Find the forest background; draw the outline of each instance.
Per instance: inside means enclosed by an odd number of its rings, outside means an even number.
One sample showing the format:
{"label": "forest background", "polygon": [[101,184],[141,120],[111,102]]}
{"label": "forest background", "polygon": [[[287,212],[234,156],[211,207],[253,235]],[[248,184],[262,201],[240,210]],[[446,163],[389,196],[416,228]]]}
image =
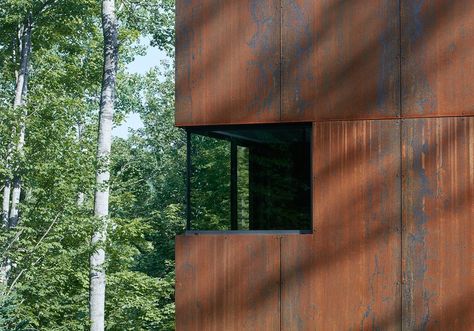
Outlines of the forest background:
{"label": "forest background", "polygon": [[[98,226],[93,211],[96,172],[100,166],[96,156],[104,44],[101,23],[101,3],[93,0],[0,0],[0,188],[3,193],[9,179],[21,181],[21,191],[18,202],[18,216],[14,221],[6,214],[0,232],[0,248],[2,263],[0,291],[0,330],[83,330],[89,328],[89,259],[95,248],[91,244],[91,236]],[[118,127],[129,114],[139,115],[142,125],[125,136],[115,137],[112,142],[110,193],[110,221],[107,226],[106,257],[106,330],[174,330],[174,236],[184,231],[185,219],[184,209],[186,134],[174,126],[174,0],[117,0],[119,56],[114,123]],[[21,51],[25,33],[24,21],[32,22],[31,32],[27,91],[20,106],[14,106],[15,87],[21,74]],[[147,42],[165,52],[168,60],[162,61],[145,73],[132,73],[126,68],[135,58],[145,54],[148,47]]]}

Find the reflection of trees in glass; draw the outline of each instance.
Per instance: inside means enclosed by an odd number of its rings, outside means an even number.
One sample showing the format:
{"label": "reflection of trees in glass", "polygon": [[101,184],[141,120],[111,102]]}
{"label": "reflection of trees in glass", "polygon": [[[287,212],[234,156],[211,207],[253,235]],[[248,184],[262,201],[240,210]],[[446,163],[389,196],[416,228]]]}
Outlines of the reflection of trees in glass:
{"label": "reflection of trees in glass", "polygon": [[239,146],[237,149],[237,183],[238,193],[237,197],[238,201],[237,203],[238,207],[238,222],[239,230],[249,230],[249,148]]}
{"label": "reflection of trees in glass", "polygon": [[230,143],[227,141],[194,134],[191,139],[192,149],[191,203],[192,209],[192,228],[195,230],[228,230],[230,223]]}
{"label": "reflection of trees in glass", "polygon": [[306,129],[276,130],[258,128],[254,130],[209,131],[191,134],[192,154],[191,202],[192,230],[230,230],[231,216],[231,177],[231,138],[237,145],[237,230],[268,230],[311,229],[311,206],[310,145]]}

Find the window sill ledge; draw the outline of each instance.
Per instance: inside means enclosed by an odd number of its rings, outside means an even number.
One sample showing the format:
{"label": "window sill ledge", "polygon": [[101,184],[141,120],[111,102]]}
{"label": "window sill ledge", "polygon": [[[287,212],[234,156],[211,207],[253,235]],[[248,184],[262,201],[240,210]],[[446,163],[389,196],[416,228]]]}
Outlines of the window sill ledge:
{"label": "window sill ledge", "polygon": [[217,231],[195,230],[187,230],[184,234],[188,236],[199,235],[289,235],[310,234],[314,233],[310,230],[227,230]]}

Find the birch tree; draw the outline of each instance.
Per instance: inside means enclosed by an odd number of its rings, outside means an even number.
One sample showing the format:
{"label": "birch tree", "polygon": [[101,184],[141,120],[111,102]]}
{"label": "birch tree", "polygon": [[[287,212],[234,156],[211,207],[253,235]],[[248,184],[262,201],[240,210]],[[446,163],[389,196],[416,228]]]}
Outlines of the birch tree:
{"label": "birch tree", "polygon": [[109,168],[112,140],[112,132],[115,96],[115,85],[118,60],[118,30],[117,21],[115,13],[115,0],[103,0],[102,5],[102,26],[104,41],[104,55],[102,84],[100,106],[99,125],[97,157],[98,163],[98,167],[96,177],[96,188],[94,208],[94,215],[99,222],[94,234],[91,242],[95,250],[91,256],[90,261],[90,327],[91,331],[99,331],[104,330],[105,310],[105,250],[104,246],[106,237],[107,227],[107,222],[109,214],[109,186],[110,172]]}
{"label": "birch tree", "polygon": [[[31,50],[32,17],[30,11],[26,18],[19,28],[18,33],[20,52],[20,65],[19,70],[15,72],[16,81],[14,101],[13,102],[13,111],[25,106],[25,102],[27,93],[29,58]],[[11,178],[6,178],[3,191],[2,216],[3,226],[7,228],[16,226],[18,221],[18,204],[20,199],[21,189],[21,180],[18,173],[18,169],[14,169],[15,175],[13,179],[13,191],[11,195],[11,187],[12,183]],[[16,155],[22,156],[25,137],[25,125],[24,118],[20,119],[18,142],[15,149]],[[7,258],[2,261],[0,268],[0,284],[6,284],[11,268],[11,260]],[[12,152],[11,149],[12,144],[10,143],[6,162],[6,166],[9,167],[10,160]],[[13,46],[14,54],[13,61],[16,62],[15,53],[15,46]],[[16,136],[16,130],[12,130],[12,137]],[[12,201],[10,209],[10,193]],[[22,113],[26,115],[24,107]]]}
{"label": "birch tree", "polygon": [[[30,61],[32,50],[32,36],[34,28],[46,26],[46,30],[56,23],[48,22],[47,14],[58,5],[58,0],[46,0],[42,1],[28,1],[24,2],[16,1],[1,3],[4,16],[0,21],[1,28],[7,30],[6,34],[14,30],[14,37],[11,46],[11,65],[14,69],[15,86],[13,100],[13,112],[17,117],[17,125],[13,125],[4,162],[8,172],[4,181],[2,205],[2,223],[5,228],[14,228],[18,225],[19,217],[19,207],[22,188],[22,180],[21,176],[24,157],[27,111],[26,102],[28,90]],[[3,261],[0,270],[0,283],[8,282],[8,273],[11,268],[11,262],[8,258]]]}
{"label": "birch tree", "polygon": [[[25,106],[28,88],[28,75],[29,71],[32,46],[32,36],[34,25],[50,24],[46,14],[56,6],[60,6],[59,0],[43,0],[41,1],[31,1],[19,2],[13,1],[9,3],[2,4],[6,18],[6,27],[13,25],[17,30],[18,39],[12,42],[12,58],[13,66],[17,66],[17,54],[19,54],[19,68],[15,70],[15,88],[13,102],[13,111],[22,108],[20,116],[18,132],[13,128],[12,133],[11,140],[17,143],[11,143],[6,157],[7,168],[12,163],[20,164],[19,160],[14,160],[14,158],[21,159],[23,155],[23,150],[25,142],[26,120],[27,115]],[[10,227],[15,227],[18,222],[20,197],[21,195],[21,182],[20,169],[17,165],[15,170],[11,168],[13,176],[8,176],[5,180],[3,192],[2,207],[2,219],[4,224]],[[8,15],[12,16],[10,21]]]}
{"label": "birch tree", "polygon": [[[23,43],[21,50],[20,72],[17,81],[17,86],[15,95],[14,108],[16,107],[25,106],[26,97],[28,88],[28,77],[29,59],[31,51],[32,18],[32,17],[30,12],[22,30],[24,30],[22,39]],[[20,174],[16,173],[13,180],[13,188],[11,200],[11,207],[9,223],[9,227],[14,227],[17,225],[19,212],[18,205],[20,201],[21,189],[21,179]],[[20,124],[18,142],[16,148],[17,155],[22,159],[25,140],[25,132],[26,128],[25,121],[27,116],[25,109],[22,113],[22,119],[20,120]]]}
{"label": "birch tree", "polygon": [[[117,0],[117,19],[120,23],[120,67],[117,74],[117,99],[114,106],[114,121],[117,126],[128,112],[136,112],[144,97],[140,86],[144,83],[155,91],[166,92],[167,117],[163,117],[160,111],[165,105],[158,101],[150,111],[150,134],[170,140],[158,140],[137,146],[135,140],[114,139],[112,156],[97,159],[98,108],[101,91],[104,51],[100,10],[101,2],[89,0],[0,0],[0,143],[1,149],[0,190],[7,175],[13,183],[15,164],[19,163],[22,187],[20,221],[17,227],[0,231],[0,253],[14,261],[4,297],[0,293],[0,330],[81,330],[89,327],[91,279],[91,247],[94,253],[105,246],[105,224],[110,223],[107,234],[107,279],[106,322],[108,331],[137,330],[174,330],[174,285],[172,240],[177,229],[182,229],[181,209],[176,197],[181,197],[181,171],[175,166],[182,165],[182,159],[173,154],[175,143],[166,128],[172,129],[172,84],[158,85],[159,76],[128,79],[125,64],[143,51],[136,43],[140,37],[149,42],[150,32],[142,33],[159,25],[172,31],[172,21],[165,24],[155,18],[163,10],[159,1],[142,2]],[[13,109],[16,80],[13,66],[11,46],[19,25],[31,10],[34,21],[29,71],[26,127],[23,162],[18,163],[16,152],[23,108],[18,106],[15,116]],[[109,179],[96,186],[96,176],[107,168],[110,161],[110,206],[105,218],[92,218],[95,190],[100,191],[109,186]],[[5,171],[3,155],[10,140],[13,155],[11,168]],[[96,245],[90,246],[92,233],[104,234]],[[39,14],[36,8],[46,2],[51,10]],[[14,22],[7,35],[5,13],[9,14],[8,22]],[[20,55],[17,49],[15,65],[19,69]],[[84,127],[78,136],[76,128],[78,122]],[[166,12],[166,22],[173,17],[172,12]],[[131,103],[130,92],[136,93],[136,100]],[[12,141],[12,127],[16,127],[16,136]],[[147,162],[156,158],[160,160],[157,164]]]}
{"label": "birch tree", "polygon": [[[31,50],[32,17],[30,12],[28,15],[24,23],[19,27],[18,35],[20,52],[20,65],[19,70],[15,73],[16,81],[15,94],[13,104],[13,109],[15,110],[25,105],[25,102],[27,93],[28,75],[29,59]],[[12,183],[11,178],[7,178],[5,182],[3,194],[2,214],[3,222],[6,226],[16,226],[18,215],[18,204],[21,192],[21,187],[20,178],[17,174],[13,180],[13,187],[11,211],[10,210],[10,201],[11,187]],[[24,143],[25,135],[25,126],[24,121],[21,121],[18,142],[16,148],[16,152],[21,155]],[[7,163],[8,165],[11,154],[10,150],[7,156]],[[16,134],[15,130],[13,130],[13,136]],[[14,62],[16,57],[14,54],[13,58]],[[10,221],[7,219],[10,215]]]}

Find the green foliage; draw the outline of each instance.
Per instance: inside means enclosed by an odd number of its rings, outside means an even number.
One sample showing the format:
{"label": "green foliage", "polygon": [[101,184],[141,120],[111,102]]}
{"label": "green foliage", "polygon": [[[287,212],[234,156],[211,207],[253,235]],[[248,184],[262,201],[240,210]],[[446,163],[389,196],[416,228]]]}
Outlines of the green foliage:
{"label": "green foliage", "polygon": [[191,185],[192,189],[191,201],[192,209],[192,221],[193,229],[198,230],[229,230],[230,190],[230,144],[228,141],[211,138],[200,135],[192,135],[192,164],[193,168]]}
{"label": "green foliage", "polygon": [[[0,296],[0,331],[16,331],[25,330],[25,325],[26,327],[27,321],[25,320],[17,319],[15,312],[18,307],[17,298],[15,293],[8,296]],[[3,287],[1,290],[4,291]]]}
{"label": "green foliage", "polygon": [[[24,162],[21,166],[26,194],[21,207],[21,222],[18,228],[2,232],[3,249],[12,243],[8,250],[8,256],[16,265],[11,275],[12,282],[18,277],[11,291],[9,304],[3,303],[1,308],[8,311],[8,325],[24,325],[26,329],[57,330],[79,330],[87,328],[88,287],[88,260],[91,250],[89,240],[93,227],[91,215],[94,175],[95,134],[96,130],[93,106],[86,97],[83,102],[67,102],[67,98],[56,100],[52,98],[38,99],[32,94],[31,113],[27,123],[28,131]],[[112,222],[109,229],[107,272],[107,325],[109,330],[172,330],[174,326],[174,236],[184,229],[184,212],[183,208],[185,143],[183,132],[173,127],[173,90],[172,71],[167,68],[165,74],[154,70],[141,79],[127,79],[128,84],[135,86],[138,92],[128,86],[129,91],[143,95],[137,104],[130,97],[127,102],[140,111],[145,127],[133,133],[129,139],[116,139],[113,145],[111,195],[111,210]],[[78,192],[83,192],[86,198],[83,206],[77,206]],[[77,140],[77,121],[82,123],[81,139]]]}
{"label": "green foliage", "polygon": [[[0,229],[0,250],[3,261],[13,261],[8,282],[0,291],[0,330],[84,330],[88,328],[88,302],[90,239],[96,222],[92,216],[95,171],[99,165],[96,161],[97,116],[102,68],[102,36],[100,26],[100,2],[89,0],[0,0],[0,180],[11,177],[13,173],[21,175],[23,192],[20,207],[20,224],[15,229]],[[165,63],[143,76],[127,74],[125,65],[144,49],[136,43],[142,36],[152,36],[152,43],[172,54],[174,38],[174,1],[156,0],[145,2],[118,2],[120,23],[120,68],[118,73],[116,114],[115,121],[118,125],[129,112],[139,113],[144,124],[143,128],[132,133],[128,139],[114,139],[111,163],[110,225],[108,229],[107,253],[106,330],[174,330],[174,236],[184,230],[185,137],[182,131],[173,127],[174,101],[173,66]],[[26,108],[12,109],[15,84],[15,72],[19,67],[18,32],[30,12],[34,21],[27,102]],[[21,155],[10,148],[18,141],[19,126],[23,119],[26,127],[25,147]]]}
{"label": "green foliage", "polygon": [[115,310],[108,310],[107,321],[114,321],[115,325],[109,325],[112,330],[144,329],[149,330],[174,330],[174,236],[183,231],[185,222],[184,216],[185,158],[185,136],[181,130],[173,127],[174,101],[173,71],[166,69],[164,73],[154,69],[142,78],[142,106],[138,108],[145,127],[132,133],[128,139],[116,139],[113,145],[112,170],[114,175],[111,182],[111,213],[114,217],[108,250],[109,254],[109,277],[121,280],[114,282],[114,289],[109,293],[128,293],[122,296],[118,295],[108,301],[110,305],[114,304]]}
{"label": "green foliage", "polygon": [[139,272],[124,271],[113,273],[108,279],[108,291],[110,294],[107,298],[106,310],[109,312],[107,319],[107,329],[116,331],[133,330],[174,330],[174,305],[173,301],[174,293],[174,274],[170,274],[163,278],[155,278]]}
{"label": "green foliage", "polygon": [[119,18],[130,31],[139,31],[152,38],[151,44],[158,47],[163,50],[167,51],[170,56],[174,50],[174,34],[175,0],[169,0],[135,1],[122,0],[117,3],[124,9],[119,14]]}

